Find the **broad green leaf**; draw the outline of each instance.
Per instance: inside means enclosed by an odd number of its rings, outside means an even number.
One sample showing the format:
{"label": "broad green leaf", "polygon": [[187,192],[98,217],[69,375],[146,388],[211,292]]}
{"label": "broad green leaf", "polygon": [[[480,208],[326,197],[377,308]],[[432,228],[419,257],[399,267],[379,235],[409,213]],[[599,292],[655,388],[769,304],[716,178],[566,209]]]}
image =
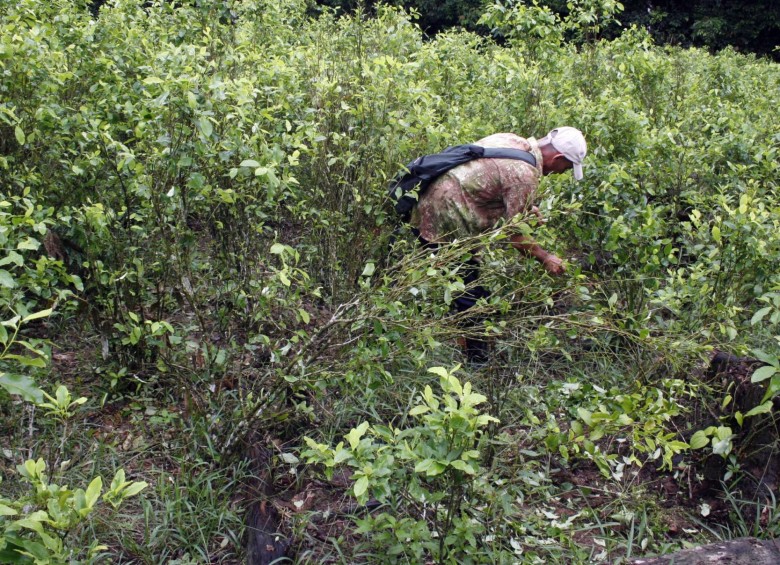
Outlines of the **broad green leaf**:
{"label": "broad green leaf", "polygon": [[334,464],[339,464],[343,462],[351,459],[354,455],[350,451],[342,447],[336,449],[334,454],[333,459]]}
{"label": "broad green leaf", "polygon": [[37,387],[32,379],[26,376],[20,375],[13,375],[5,373],[0,373],[0,385],[7,390],[10,394],[19,395],[25,400],[35,403],[39,403],[43,401],[43,391]]}
{"label": "broad green leaf", "polygon": [[693,434],[690,441],[690,445],[691,449],[699,449],[704,447],[709,444],[709,439],[707,435],[701,429]]}
{"label": "broad green leaf", "polygon": [[86,502],[89,508],[93,507],[96,502],[100,496],[102,488],[102,478],[98,476],[93,479],[87,489],[85,493]]}
{"label": "broad green leaf", "polygon": [[751,377],[751,383],[758,383],[763,381],[773,376],[778,370],[776,367],[770,366],[765,366],[756,370]]}
{"label": "broad green leaf", "polygon": [[769,354],[759,349],[753,349],[752,352],[755,357],[761,361],[769,365],[772,365],[776,367],[780,367],[780,361],[777,356]]}
{"label": "broad green leaf", "polygon": [[0,325],[2,325],[6,327],[14,328],[14,330],[17,326],[17,325],[21,318],[18,314],[12,318],[8,320],[0,322]]}
{"label": "broad green leaf", "polygon": [[482,414],[477,417],[477,421],[476,423],[478,428],[484,427],[486,425],[492,422],[498,423],[501,421],[494,417],[487,414]]}
{"label": "broad green leaf", "polygon": [[43,541],[45,546],[50,550],[54,552],[60,553],[62,550],[63,544],[61,540],[57,537],[49,535],[45,532],[40,532],[39,536]]}
{"label": "broad green leaf", "polygon": [[256,168],[260,166],[260,164],[255,160],[249,159],[241,162],[239,166],[241,167]]}
{"label": "broad green leaf", "polygon": [[354,489],[354,495],[358,498],[365,494],[368,488],[369,484],[368,477],[362,476],[355,482]]}
{"label": "broad green leaf", "polygon": [[448,375],[446,380],[450,387],[450,390],[459,396],[463,394],[462,386],[459,381],[456,377],[452,375]]}
{"label": "broad green leaf", "polygon": [[40,245],[41,245],[39,241],[33,238],[28,237],[18,243],[16,248],[20,250],[35,250],[39,249]]}
{"label": "broad green leaf", "polygon": [[271,254],[280,255],[284,253],[285,251],[285,247],[283,244],[279,243],[274,243],[271,247],[269,251]]}
{"label": "broad green leaf", "polygon": [[19,144],[20,145],[24,145],[26,142],[26,137],[21,127],[17,125],[16,127],[15,125],[15,135],[16,139]]}
{"label": "broad green leaf", "polygon": [[123,493],[123,497],[126,498],[133,496],[139,493],[143,490],[148,487],[148,483],[144,482],[134,482],[125,489]]}
{"label": "broad green leaf", "polygon": [[20,254],[13,250],[9,250],[7,255],[4,259],[0,260],[0,266],[4,266],[12,263],[18,266],[24,265],[24,257]]}
{"label": "broad green leaf", "polygon": [[307,311],[301,308],[302,309],[298,309],[298,312],[304,324],[309,324],[310,322],[310,316]]}
{"label": "broad green leaf", "polygon": [[592,425],[592,413],[584,408],[578,408],[577,413],[581,420],[588,426]]}
{"label": "broad green leaf", "polygon": [[712,227],[711,232],[714,241],[719,244],[721,243],[721,232],[720,228],[716,225]]}
{"label": "broad green leaf", "polygon": [[747,412],[744,417],[768,413],[772,410],[773,406],[773,402],[770,400],[760,405],[755,407]]}
{"label": "broad green leaf", "polygon": [[772,307],[764,307],[759,310],[755,313],[751,319],[750,324],[754,325],[760,322],[772,309]]}
{"label": "broad green leaf", "polygon": [[730,439],[726,439],[718,440],[715,438],[713,438],[713,445],[712,447],[714,455],[715,454],[726,456],[731,450],[731,443]]}
{"label": "broad green leaf", "polygon": [[415,473],[422,473],[426,472],[433,466],[434,462],[432,459],[425,459],[417,463],[414,469]]}
{"label": "broad green leaf", "polygon": [[428,369],[428,372],[431,373],[435,374],[443,378],[447,378],[449,374],[447,370],[443,367],[433,367]]}
{"label": "broad green leaf", "polygon": [[739,208],[739,213],[742,214],[746,214],[748,210],[749,204],[749,199],[747,195],[743,193],[740,197]]}
{"label": "broad green leaf", "polygon": [[11,354],[7,354],[3,357],[7,360],[11,360],[15,361],[21,365],[25,367],[31,367],[42,368],[46,367],[47,363],[45,359],[38,357],[29,357],[21,355]]}
{"label": "broad green leaf", "polygon": [[734,436],[731,428],[727,426],[718,426],[715,432],[716,437],[720,439],[730,439]]}
{"label": "broad green leaf", "polygon": [[375,271],[375,264],[372,262],[368,262],[365,266],[361,275],[362,276],[372,276]]}
{"label": "broad green leaf", "polygon": [[450,463],[450,466],[454,468],[464,472],[469,475],[475,475],[476,471],[472,465],[462,460],[455,460]]}
{"label": "broad green leaf", "polygon": [[16,287],[17,284],[13,276],[6,270],[0,269],[0,286],[6,287],[11,289]]}
{"label": "broad green leaf", "polygon": [[410,416],[416,416],[430,411],[430,407],[423,405],[418,405],[410,410],[409,413]]}
{"label": "broad green leaf", "polygon": [[367,430],[368,430],[369,424],[368,422],[362,422],[357,428],[353,428],[347,435],[346,438],[352,449],[356,449],[359,444],[360,439],[364,436]]}
{"label": "broad green leaf", "polygon": [[774,397],[780,390],[780,372],[779,372],[772,376],[769,384],[762,399],[762,403]]}
{"label": "broad green leaf", "polygon": [[212,135],[213,131],[213,127],[209,119],[206,116],[199,118],[198,123],[199,127],[204,136],[208,138]]}
{"label": "broad green leaf", "polygon": [[125,477],[125,472],[123,468],[119,468],[111,482],[110,489],[112,491],[116,491],[120,489],[126,482]]}
{"label": "broad green leaf", "polygon": [[1,503],[0,504],[0,516],[13,516],[18,514],[18,512],[14,509]]}
{"label": "broad green leaf", "polygon": [[679,441],[672,441],[667,444],[667,447],[676,453],[678,453],[681,451],[690,447],[691,446],[687,443]]}

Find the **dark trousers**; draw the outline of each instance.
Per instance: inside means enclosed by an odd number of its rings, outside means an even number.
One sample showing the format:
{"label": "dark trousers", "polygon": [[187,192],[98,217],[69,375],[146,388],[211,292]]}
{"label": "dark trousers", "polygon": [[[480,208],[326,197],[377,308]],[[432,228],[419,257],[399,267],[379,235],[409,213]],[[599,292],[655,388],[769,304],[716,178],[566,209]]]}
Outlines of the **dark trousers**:
{"label": "dark trousers", "polygon": [[[459,313],[465,313],[474,306],[479,299],[483,298],[487,299],[490,295],[489,290],[480,285],[476,284],[479,278],[479,264],[473,257],[461,264],[459,271],[462,273],[465,291],[454,298],[454,308]],[[484,340],[466,336],[464,350],[469,364],[485,364],[488,360],[488,343]],[[458,325],[468,332],[475,329],[483,323],[485,317],[473,315],[466,315]],[[412,231],[424,248],[434,250],[439,249],[439,244],[430,242],[421,236],[418,230],[412,228]]]}

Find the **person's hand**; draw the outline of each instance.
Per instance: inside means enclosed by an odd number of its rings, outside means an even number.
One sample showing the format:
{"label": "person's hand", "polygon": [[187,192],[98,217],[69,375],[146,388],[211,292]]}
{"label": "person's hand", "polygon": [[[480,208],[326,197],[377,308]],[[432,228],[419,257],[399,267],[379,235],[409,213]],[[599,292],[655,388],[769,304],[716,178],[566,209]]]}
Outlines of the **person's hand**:
{"label": "person's hand", "polygon": [[540,225],[544,225],[546,222],[546,220],[542,215],[538,207],[536,206],[532,206],[531,211],[537,218],[537,224]]}
{"label": "person's hand", "polygon": [[552,254],[548,254],[545,258],[542,263],[547,272],[555,276],[559,276],[565,274],[565,268],[563,262],[560,258]]}

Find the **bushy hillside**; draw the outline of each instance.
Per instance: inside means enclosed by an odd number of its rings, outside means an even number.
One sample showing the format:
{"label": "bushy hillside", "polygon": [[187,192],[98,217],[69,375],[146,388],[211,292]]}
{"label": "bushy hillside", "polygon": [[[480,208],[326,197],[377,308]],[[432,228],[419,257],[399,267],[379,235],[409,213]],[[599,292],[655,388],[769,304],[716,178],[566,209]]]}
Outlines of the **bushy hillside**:
{"label": "bushy hillside", "polygon": [[[775,115],[780,99],[778,65],[739,54],[656,48],[644,32],[631,29],[615,40],[574,47],[562,40],[575,32],[587,41],[612,13],[556,21],[541,7],[489,8],[482,21],[509,39],[502,47],[468,32],[444,33],[428,41],[405,13],[382,7],[376,17],[310,17],[303,1],[145,2],[118,0],[102,6],[96,19],[81,1],[0,0],[0,304],[0,398],[3,414],[0,556],[29,554],[42,563],[105,556],[110,562],[242,562],[258,528],[278,531],[299,562],[587,562],[673,551],[685,544],[743,535],[774,536],[780,526],[771,488],[772,475],[755,467],[753,431],[774,424],[772,399],[779,390],[780,255],[779,138]],[[559,124],[581,128],[590,144],[582,183],[566,175],[543,179],[539,205],[548,223],[526,222],[535,238],[567,260],[567,276],[554,279],[512,251],[500,230],[431,254],[399,230],[386,197],[387,181],[411,158],[503,130],[538,138]],[[496,354],[486,368],[465,367],[457,342],[463,331],[448,305],[463,286],[457,259],[480,248],[491,299],[478,305]],[[704,369],[716,349],[758,359],[742,376],[765,387],[746,401],[728,378],[708,378]]]}

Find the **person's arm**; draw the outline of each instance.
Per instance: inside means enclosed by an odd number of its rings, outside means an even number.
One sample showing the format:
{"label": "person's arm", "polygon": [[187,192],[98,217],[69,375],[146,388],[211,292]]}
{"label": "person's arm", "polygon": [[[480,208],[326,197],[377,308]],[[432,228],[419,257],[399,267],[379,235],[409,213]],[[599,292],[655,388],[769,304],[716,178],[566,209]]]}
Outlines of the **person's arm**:
{"label": "person's arm", "polygon": [[561,259],[555,255],[546,251],[529,237],[522,235],[514,235],[509,238],[512,244],[521,254],[532,257],[541,263],[548,272],[553,275],[561,275],[565,272],[565,268]]}
{"label": "person's arm", "polygon": [[[539,225],[543,225],[545,221],[537,206],[532,204],[535,197],[538,180],[536,176],[531,174],[528,168],[524,168],[528,175],[515,184],[503,187],[503,196],[507,219],[510,223],[516,218],[525,218],[529,213],[535,216]],[[532,257],[541,263],[548,272],[554,275],[562,275],[565,271],[562,260],[553,254],[547,252],[529,236],[518,234],[510,235],[510,242],[521,254]]]}

